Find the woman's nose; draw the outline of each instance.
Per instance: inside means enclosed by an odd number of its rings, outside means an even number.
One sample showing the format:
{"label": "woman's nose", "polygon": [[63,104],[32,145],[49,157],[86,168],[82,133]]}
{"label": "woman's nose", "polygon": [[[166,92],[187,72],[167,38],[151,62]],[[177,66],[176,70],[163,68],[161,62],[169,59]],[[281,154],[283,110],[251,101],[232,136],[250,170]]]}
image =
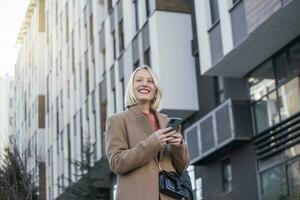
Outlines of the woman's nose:
{"label": "woman's nose", "polygon": [[145,79],[143,82],[142,80],[142,85],[145,86],[149,85],[148,84],[148,83]]}

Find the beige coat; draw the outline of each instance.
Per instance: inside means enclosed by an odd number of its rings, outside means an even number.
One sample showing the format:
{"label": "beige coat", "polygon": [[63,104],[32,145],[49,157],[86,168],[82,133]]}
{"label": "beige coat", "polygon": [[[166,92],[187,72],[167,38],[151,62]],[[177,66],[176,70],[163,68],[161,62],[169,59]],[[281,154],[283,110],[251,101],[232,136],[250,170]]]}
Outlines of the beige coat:
{"label": "beige coat", "polygon": [[[162,155],[160,161],[161,168],[167,171],[183,171],[187,166],[189,162],[189,156],[186,144],[184,143],[180,146],[173,146],[167,145],[165,149],[163,149],[157,137],[149,137],[152,133],[151,127],[142,113],[142,108],[136,105],[123,112],[112,116],[107,120],[106,141],[106,150],[111,170],[118,175],[117,186],[117,200],[158,200],[159,198],[162,200],[173,199],[161,194],[159,195],[158,175],[159,169],[153,156],[161,149],[160,155]],[[167,116],[157,112],[155,114],[160,127],[165,127],[168,119]]]}

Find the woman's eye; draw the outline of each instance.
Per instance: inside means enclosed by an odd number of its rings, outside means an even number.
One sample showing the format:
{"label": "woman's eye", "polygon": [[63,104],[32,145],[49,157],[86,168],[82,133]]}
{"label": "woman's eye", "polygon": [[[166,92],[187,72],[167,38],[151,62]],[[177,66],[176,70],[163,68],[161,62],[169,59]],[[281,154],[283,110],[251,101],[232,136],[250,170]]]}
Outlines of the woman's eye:
{"label": "woman's eye", "polygon": [[149,83],[154,83],[154,81],[152,80],[148,80]]}

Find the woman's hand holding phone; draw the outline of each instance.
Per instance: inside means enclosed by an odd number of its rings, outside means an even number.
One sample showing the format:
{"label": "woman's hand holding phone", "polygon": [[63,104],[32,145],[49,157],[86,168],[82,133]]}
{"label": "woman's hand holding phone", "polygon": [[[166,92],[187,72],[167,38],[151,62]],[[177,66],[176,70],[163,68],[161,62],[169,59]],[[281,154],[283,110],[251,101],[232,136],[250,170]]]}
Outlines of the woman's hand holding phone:
{"label": "woman's hand holding phone", "polygon": [[183,138],[181,132],[181,126],[180,126],[178,131],[176,132],[175,130],[175,133],[169,137],[169,140],[167,140],[167,143],[171,145],[176,145],[174,146],[179,145],[181,145],[183,141]]}
{"label": "woman's hand holding phone", "polygon": [[170,142],[169,141],[173,139],[175,137],[173,137],[176,133],[177,132],[170,127],[165,128],[161,129],[160,129],[153,133],[159,140],[159,141],[163,148],[166,144]]}

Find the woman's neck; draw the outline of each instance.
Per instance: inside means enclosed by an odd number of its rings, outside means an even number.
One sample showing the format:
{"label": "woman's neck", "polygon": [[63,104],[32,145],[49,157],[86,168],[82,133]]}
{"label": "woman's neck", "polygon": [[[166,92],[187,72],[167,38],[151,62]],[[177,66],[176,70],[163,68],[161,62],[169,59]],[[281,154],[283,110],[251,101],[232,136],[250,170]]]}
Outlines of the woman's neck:
{"label": "woman's neck", "polygon": [[142,106],[142,112],[148,114],[150,113],[150,104],[148,103],[144,103],[146,104],[141,103],[140,105]]}

